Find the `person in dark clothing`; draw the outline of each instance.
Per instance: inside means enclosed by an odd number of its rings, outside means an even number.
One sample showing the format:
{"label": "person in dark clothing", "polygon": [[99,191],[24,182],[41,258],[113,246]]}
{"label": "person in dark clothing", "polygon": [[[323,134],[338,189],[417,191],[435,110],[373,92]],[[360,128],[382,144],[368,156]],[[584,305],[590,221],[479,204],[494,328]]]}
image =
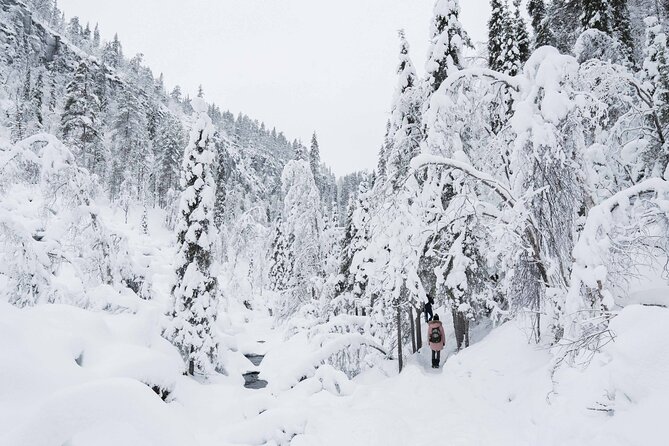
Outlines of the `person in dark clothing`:
{"label": "person in dark clothing", "polygon": [[426,323],[428,323],[432,320],[433,316],[433,309],[432,307],[434,303],[434,300],[430,294],[427,294],[428,301],[424,305],[424,310]]}
{"label": "person in dark clothing", "polygon": [[431,321],[428,322],[427,335],[429,345],[432,351],[432,368],[439,368],[440,364],[440,353],[443,349],[445,344],[445,334],[442,323],[439,319],[438,314],[435,314]]}

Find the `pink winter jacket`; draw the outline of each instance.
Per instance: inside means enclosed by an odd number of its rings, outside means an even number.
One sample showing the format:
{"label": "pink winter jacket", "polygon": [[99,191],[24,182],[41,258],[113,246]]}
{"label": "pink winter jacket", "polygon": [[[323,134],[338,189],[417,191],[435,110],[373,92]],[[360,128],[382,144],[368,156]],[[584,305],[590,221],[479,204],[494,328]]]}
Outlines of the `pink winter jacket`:
{"label": "pink winter jacket", "polygon": [[[441,321],[429,321],[427,329],[427,338],[430,348],[434,351],[439,351],[443,350],[445,343],[445,334],[442,323]],[[430,334],[433,328],[437,327],[441,333],[441,343],[434,343],[430,342]]]}

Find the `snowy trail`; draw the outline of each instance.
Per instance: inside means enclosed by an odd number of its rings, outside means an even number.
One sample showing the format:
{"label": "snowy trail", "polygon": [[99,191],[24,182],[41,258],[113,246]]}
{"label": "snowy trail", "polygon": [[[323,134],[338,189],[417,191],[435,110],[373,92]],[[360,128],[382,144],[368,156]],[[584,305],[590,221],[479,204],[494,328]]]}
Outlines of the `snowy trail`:
{"label": "snowy trail", "polygon": [[[479,358],[477,353],[482,347],[475,345],[468,351],[447,358],[442,369],[435,371],[429,368],[429,349],[423,348],[420,353],[409,358],[405,370],[399,375],[390,369],[387,376],[379,370],[367,372],[354,380],[348,394],[338,395],[326,390],[325,378],[316,376],[285,390],[274,384],[284,378],[278,371],[277,355],[282,357],[284,366],[300,355],[300,348],[305,346],[293,338],[283,342],[280,333],[272,331],[266,319],[247,323],[246,331],[238,334],[244,354],[259,353],[250,333],[264,333],[269,342],[260,345],[269,361],[258,366],[261,376],[269,380],[269,388],[257,391],[256,396],[266,397],[266,408],[223,436],[229,441],[244,438],[243,432],[253,428],[265,431],[269,428],[283,432],[291,445],[434,445],[435,435],[444,435],[450,445],[536,445],[536,431],[532,421],[516,412],[526,407],[513,407],[514,396],[528,384],[519,382],[514,374],[517,360],[524,360],[529,371],[539,372],[538,381],[542,388],[536,399],[543,399],[550,389],[549,377],[540,366],[546,364],[546,353],[523,344],[524,335],[515,327],[508,327],[509,336],[517,338],[511,341],[506,337],[501,342],[520,342],[519,357],[500,353],[496,356]],[[261,444],[269,435],[258,434],[258,443],[249,440],[249,444]]]}
{"label": "snowy trail", "polygon": [[[625,401],[616,402],[616,418],[588,408],[608,401],[606,395],[613,386],[628,386],[617,369],[611,367],[616,352],[605,353],[586,370],[565,369],[557,376],[567,383],[554,386],[551,375],[551,355],[549,351],[527,343],[526,333],[516,324],[509,323],[460,353],[450,356],[438,372],[429,368],[429,351],[424,347],[419,354],[409,357],[407,367],[398,376],[392,363],[385,372],[378,368],[357,377],[341,396],[327,386],[327,375],[316,376],[299,383],[289,390],[280,390],[270,382],[269,388],[260,391],[267,398],[264,409],[235,429],[236,435],[224,435],[226,441],[237,440],[243,444],[262,444],[279,431],[279,444],[333,446],[347,445],[414,446],[445,444],[452,446],[563,446],[597,446],[660,445],[654,440],[661,412],[654,412],[651,407]],[[285,356],[285,364],[290,363],[297,348],[286,349],[293,339],[283,343],[276,340],[268,345],[267,357],[272,358],[278,352]],[[636,333],[618,334],[622,345],[629,344],[631,339],[642,338],[650,328],[635,326]],[[648,381],[640,387],[669,391],[667,377],[662,380]],[[619,358],[616,367],[630,367],[642,375],[640,365],[623,363]],[[639,441],[639,418],[646,427],[645,441]],[[669,316],[666,311],[657,313],[657,326]],[[271,361],[262,372],[269,376],[275,373]],[[656,349],[663,358],[667,350],[658,343]],[[250,429],[257,429],[256,436],[247,437]],[[636,421],[625,424],[630,417]]]}
{"label": "snowy trail", "polygon": [[[444,442],[453,446],[491,445],[537,445],[536,431],[531,420],[515,412],[513,405],[514,394],[521,389],[510,369],[514,367],[513,361],[507,361],[502,357],[491,357],[484,361],[469,362],[474,353],[464,352],[449,358],[441,370],[435,372],[429,368],[429,351],[424,347],[418,355],[411,358],[408,365],[400,375],[358,385],[351,396],[330,398],[323,395],[311,410],[303,435],[296,437],[292,444],[299,445],[317,444],[322,445],[429,445]],[[545,362],[544,353],[539,352],[526,359],[537,368]],[[547,375],[542,380],[546,392],[536,394],[541,397],[551,388]],[[507,381],[506,390],[497,385],[501,381]],[[364,382],[370,378],[360,377]]]}

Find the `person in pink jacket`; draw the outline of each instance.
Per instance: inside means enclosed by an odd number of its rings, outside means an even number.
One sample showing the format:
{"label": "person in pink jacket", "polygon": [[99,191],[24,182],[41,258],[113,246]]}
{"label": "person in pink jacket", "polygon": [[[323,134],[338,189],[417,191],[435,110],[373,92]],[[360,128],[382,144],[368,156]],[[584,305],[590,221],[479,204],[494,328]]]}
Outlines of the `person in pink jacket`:
{"label": "person in pink jacket", "polygon": [[432,368],[439,368],[440,364],[440,354],[444,347],[445,343],[445,334],[442,323],[439,319],[438,314],[435,314],[431,321],[428,322],[427,333],[427,337],[432,353]]}

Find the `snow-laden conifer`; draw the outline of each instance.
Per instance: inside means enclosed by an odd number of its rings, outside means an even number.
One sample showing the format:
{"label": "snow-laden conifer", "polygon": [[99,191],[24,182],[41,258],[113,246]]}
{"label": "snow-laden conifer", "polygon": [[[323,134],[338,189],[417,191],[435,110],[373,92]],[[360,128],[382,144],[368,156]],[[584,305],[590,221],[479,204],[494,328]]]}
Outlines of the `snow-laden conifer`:
{"label": "snow-laden conifer", "polygon": [[460,8],[459,0],[437,0],[434,7],[433,17],[430,29],[431,38],[426,67],[427,81],[430,91],[436,91],[449,74],[454,70],[463,67],[462,52],[463,46],[469,44],[469,37],[463,29],[459,20]]}
{"label": "snow-laden conifer", "polygon": [[420,94],[416,80],[416,71],[409,55],[409,46],[403,30],[399,32],[400,44],[399,64],[397,69],[398,79],[391,114],[389,144],[383,152],[386,158],[385,171],[386,178],[394,188],[399,188],[406,175],[410,160],[419,153],[419,146],[422,140],[420,112],[422,106]]}
{"label": "snow-laden conifer", "polygon": [[186,364],[188,373],[210,373],[217,367],[218,353],[218,344],[215,327],[218,300],[217,280],[213,271],[212,245],[215,232],[213,226],[213,213],[216,190],[212,169],[215,156],[212,140],[214,129],[204,101],[199,98],[193,101],[194,109],[194,122],[189,141],[184,154],[181,176],[181,184],[182,190],[177,235],[176,280],[172,290],[172,308],[168,315],[168,324],[163,335],[178,348]]}

